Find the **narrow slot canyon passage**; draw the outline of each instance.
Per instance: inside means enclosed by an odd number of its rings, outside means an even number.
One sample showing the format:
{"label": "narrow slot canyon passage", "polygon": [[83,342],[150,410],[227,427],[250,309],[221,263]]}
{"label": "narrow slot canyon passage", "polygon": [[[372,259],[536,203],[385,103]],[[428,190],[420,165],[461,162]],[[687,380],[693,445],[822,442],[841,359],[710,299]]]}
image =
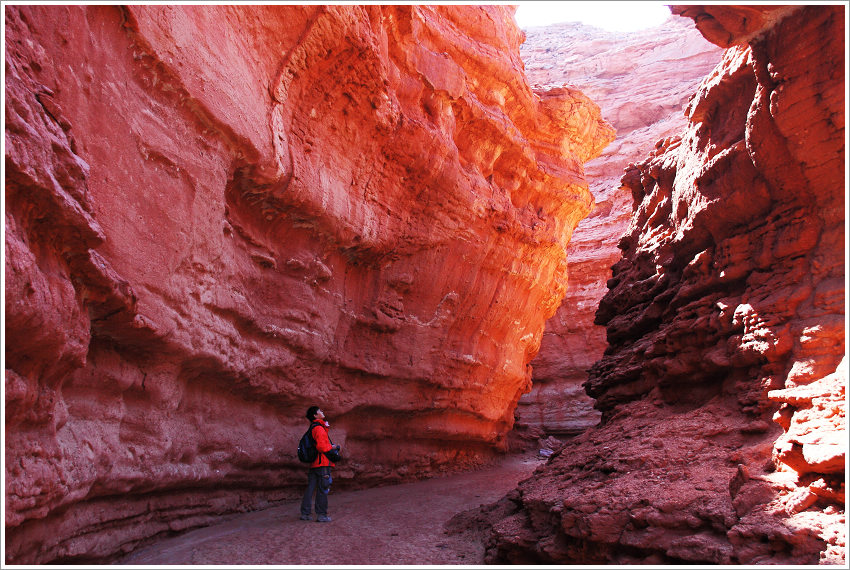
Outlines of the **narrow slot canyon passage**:
{"label": "narrow slot canyon passage", "polygon": [[[845,3],[802,6],[681,5],[658,25],[625,33],[569,22],[519,29],[512,5],[4,5],[5,49],[4,356],[5,565],[333,565],[339,564],[846,565],[847,330]],[[328,524],[298,518],[308,468],[295,454],[311,405],[322,408],[343,458],[333,467]]]}
{"label": "narrow slot canyon passage", "polygon": [[720,62],[723,50],[705,39],[689,19],[671,15],[660,25],[629,32],[607,30],[578,23],[565,23],[527,29],[521,52],[530,84],[542,86],[573,84],[600,106],[602,115],[617,130],[617,138],[606,147],[600,156],[585,164],[585,174],[596,204],[588,217],[580,222],[571,237],[567,252],[569,279],[565,297],[555,315],[547,321],[538,355],[533,360],[533,388],[519,400],[516,439],[532,439],[543,434],[564,440],[598,423],[601,416],[583,387],[589,368],[603,356],[606,345],[605,327],[594,324],[596,310],[607,289],[612,267],[622,255],[617,245],[632,216],[632,194],[619,183],[626,166],[644,159],[660,140],[679,135],[686,125],[684,108],[704,77]]}

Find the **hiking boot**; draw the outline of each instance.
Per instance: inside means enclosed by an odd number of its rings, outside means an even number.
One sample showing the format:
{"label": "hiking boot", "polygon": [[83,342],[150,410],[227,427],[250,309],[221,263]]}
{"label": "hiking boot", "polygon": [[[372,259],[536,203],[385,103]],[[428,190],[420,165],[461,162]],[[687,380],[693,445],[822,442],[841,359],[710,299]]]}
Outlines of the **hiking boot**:
{"label": "hiking boot", "polygon": [[319,515],[317,518],[317,522],[331,522],[331,518],[329,516],[325,515]]}
{"label": "hiking boot", "polygon": [[309,515],[300,514],[300,520],[304,520],[307,521],[311,520],[311,516]]}

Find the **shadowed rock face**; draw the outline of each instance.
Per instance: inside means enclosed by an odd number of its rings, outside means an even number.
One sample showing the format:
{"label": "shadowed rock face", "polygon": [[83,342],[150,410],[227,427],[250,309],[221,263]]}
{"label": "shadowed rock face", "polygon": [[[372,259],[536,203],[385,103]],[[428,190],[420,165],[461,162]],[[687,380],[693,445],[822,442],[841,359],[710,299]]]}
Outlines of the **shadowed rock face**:
{"label": "shadowed rock face", "polygon": [[571,84],[600,104],[603,116],[617,129],[617,139],[584,167],[595,202],[593,212],[576,227],[568,247],[569,283],[565,298],[555,315],[547,323],[538,355],[533,361],[533,388],[519,400],[516,434],[528,437],[540,434],[573,435],[599,422],[599,414],[583,387],[589,368],[602,356],[606,345],[605,328],[594,323],[596,309],[607,290],[605,284],[611,276],[611,267],[622,254],[616,245],[628,225],[632,211],[632,196],[619,182],[628,163],[641,161],[658,140],[680,133],[686,124],[684,108],[701,80],[720,62],[722,50],[704,39],[690,19],[671,15],[663,24],[650,29],[626,33],[611,32],[573,22],[529,29],[521,51],[531,85]]}
{"label": "shadowed rock face", "polygon": [[[770,564],[842,564],[846,562],[845,506],[846,422],[845,291],[844,6],[811,6],[764,14],[764,29],[729,29],[730,45],[721,62],[690,99],[683,135],[662,140],[644,161],[629,168],[621,181],[634,197],[634,214],[619,246],[622,251],[595,319],[607,329],[608,348],[590,372],[586,387],[602,414],[602,424],[581,434],[502,501],[475,515],[491,525],[490,562]],[[741,22],[741,13],[712,6],[715,21]],[[682,7],[698,24],[705,19],[698,7]]]}
{"label": "shadowed rock face", "polygon": [[538,350],[545,320],[554,313],[566,289],[566,247],[575,226],[592,208],[582,166],[614,138],[595,104],[571,87],[532,91],[523,75],[518,49],[522,39],[509,8],[382,6],[152,6],[18,6],[6,8],[6,209],[5,213],[6,405],[6,563],[100,560],[154,535],[206,524],[222,513],[251,509],[300,492],[304,472],[294,453],[308,405],[321,404],[347,457],[335,478],[357,485],[393,481],[477,465],[503,449],[518,398],[530,389],[530,361]]}

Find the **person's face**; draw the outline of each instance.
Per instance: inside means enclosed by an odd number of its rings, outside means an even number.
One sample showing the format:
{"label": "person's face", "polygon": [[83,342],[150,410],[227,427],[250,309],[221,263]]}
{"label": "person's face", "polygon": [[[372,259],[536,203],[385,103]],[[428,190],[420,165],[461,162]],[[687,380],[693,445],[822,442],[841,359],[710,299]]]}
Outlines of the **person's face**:
{"label": "person's face", "polygon": [[321,409],[320,409],[316,411],[315,416],[316,419],[321,419],[322,421],[325,417],[325,415]]}

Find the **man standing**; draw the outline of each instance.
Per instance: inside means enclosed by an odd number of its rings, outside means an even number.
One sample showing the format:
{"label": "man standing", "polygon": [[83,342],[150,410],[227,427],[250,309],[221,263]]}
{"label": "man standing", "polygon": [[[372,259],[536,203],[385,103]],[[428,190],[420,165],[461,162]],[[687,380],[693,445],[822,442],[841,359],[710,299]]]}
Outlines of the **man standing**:
{"label": "man standing", "polygon": [[325,416],[322,410],[317,406],[311,406],[306,413],[306,418],[311,421],[311,434],[319,453],[316,459],[310,466],[308,474],[308,486],[302,500],[300,520],[311,520],[311,502],[315,493],[315,509],[317,516],[317,522],[330,522],[331,518],[327,515],[328,505],[328,495],[332,481],[331,469],[335,464],[329,460],[326,454],[332,451],[338,451],[341,446],[331,443],[328,434],[329,424],[324,420]]}

